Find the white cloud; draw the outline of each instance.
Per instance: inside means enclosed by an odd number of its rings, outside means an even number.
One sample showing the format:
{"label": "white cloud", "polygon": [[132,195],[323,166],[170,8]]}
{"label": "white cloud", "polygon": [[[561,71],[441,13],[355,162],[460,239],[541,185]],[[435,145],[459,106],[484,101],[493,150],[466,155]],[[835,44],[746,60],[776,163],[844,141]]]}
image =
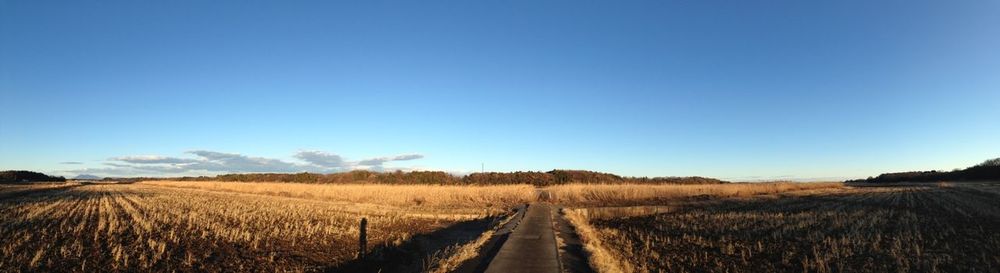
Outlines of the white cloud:
{"label": "white cloud", "polygon": [[108,160],[125,162],[139,164],[150,164],[165,163],[169,164],[184,163],[188,163],[195,162],[195,159],[180,158],[159,156],[153,155],[141,155],[137,156],[131,156],[113,157]]}
{"label": "white cloud", "polygon": [[289,172],[312,171],[319,171],[309,166],[287,162],[278,159],[274,159],[259,157],[250,157],[238,154],[199,150],[187,152],[203,158],[188,165],[184,165],[185,168],[200,170],[227,172]]}
{"label": "white cloud", "polygon": [[[229,173],[255,173],[264,172],[283,173],[306,172],[338,172],[359,169],[378,171],[386,170],[383,165],[388,162],[421,159],[423,155],[415,154],[408,154],[374,158],[357,161],[347,161],[339,155],[321,151],[300,151],[292,156],[303,162],[291,162],[275,158],[255,157],[234,153],[200,150],[186,152],[196,157],[174,157],[155,155],[138,155],[113,157],[103,164],[109,167],[97,168],[88,168],[64,171],[73,174],[98,174],[112,176],[132,176],[199,175]],[[392,171],[398,169],[402,170],[409,169],[404,167],[392,167]]]}
{"label": "white cloud", "polygon": [[368,159],[359,161],[357,165],[370,166],[380,166],[386,162],[395,161],[402,161],[420,159],[424,156],[417,154],[407,154],[405,155],[401,155],[389,157],[381,157]]}
{"label": "white cloud", "polygon": [[349,162],[344,161],[342,157],[338,155],[320,151],[299,151],[294,157],[320,167],[334,169],[342,169],[350,167]]}

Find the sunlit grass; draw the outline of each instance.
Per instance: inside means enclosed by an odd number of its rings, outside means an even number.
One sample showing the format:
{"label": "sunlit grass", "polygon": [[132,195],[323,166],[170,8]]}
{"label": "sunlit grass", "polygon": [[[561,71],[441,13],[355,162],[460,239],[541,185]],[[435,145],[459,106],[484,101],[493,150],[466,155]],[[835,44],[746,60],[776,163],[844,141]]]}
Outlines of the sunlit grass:
{"label": "sunlit grass", "polygon": [[[152,183],[87,185],[50,191],[39,191],[0,200],[0,211],[4,216],[0,226],[0,267],[16,271],[162,271],[314,271],[338,265],[355,257],[359,232],[358,223],[363,216],[368,219],[368,240],[371,247],[400,245],[416,234],[431,232],[467,218],[486,217],[493,209],[501,210],[505,204],[532,197],[523,193],[523,187],[512,186],[482,189],[471,188],[440,188],[436,186],[330,186],[304,187],[296,185],[271,183],[234,183],[223,185],[212,183],[174,184],[158,182]],[[445,208],[451,206],[466,208],[463,215],[453,218]],[[421,197],[424,201],[418,204],[411,200]],[[339,201],[366,202],[354,205]]]}
{"label": "sunlit grass", "polygon": [[575,206],[610,206],[653,205],[665,201],[694,197],[722,198],[737,197],[749,197],[759,195],[776,194],[807,191],[838,190],[844,187],[842,182],[812,183],[770,182],[768,183],[745,183],[694,185],[656,185],[634,184],[572,184],[552,186],[545,188],[549,200],[556,203]]}

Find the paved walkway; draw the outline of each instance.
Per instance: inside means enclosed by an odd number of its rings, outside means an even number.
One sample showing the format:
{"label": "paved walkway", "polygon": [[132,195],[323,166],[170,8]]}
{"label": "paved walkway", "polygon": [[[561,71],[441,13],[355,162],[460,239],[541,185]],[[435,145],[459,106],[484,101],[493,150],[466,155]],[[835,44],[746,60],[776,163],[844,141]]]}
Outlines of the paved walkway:
{"label": "paved walkway", "polygon": [[550,213],[551,207],[548,203],[540,202],[529,205],[523,219],[501,248],[494,259],[490,263],[485,272],[490,273],[508,273],[512,272],[533,273],[560,273],[559,257]]}

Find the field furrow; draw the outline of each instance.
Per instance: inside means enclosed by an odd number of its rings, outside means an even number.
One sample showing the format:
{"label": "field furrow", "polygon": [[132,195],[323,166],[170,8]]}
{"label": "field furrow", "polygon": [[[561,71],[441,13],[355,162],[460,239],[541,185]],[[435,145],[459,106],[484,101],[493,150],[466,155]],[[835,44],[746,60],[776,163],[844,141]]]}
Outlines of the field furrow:
{"label": "field furrow", "polygon": [[[241,271],[273,271],[308,272],[330,270],[354,259],[358,250],[359,222],[363,217],[368,220],[367,237],[369,248],[376,252],[411,244],[411,238],[446,228],[463,220],[492,217],[487,213],[504,208],[466,205],[461,215],[451,216],[450,212],[439,208],[405,203],[406,206],[351,204],[342,202],[295,198],[260,193],[250,194],[239,193],[241,188],[228,185],[225,191],[137,183],[77,185],[73,187],[5,190],[20,193],[0,200],[0,209],[5,216],[0,223],[0,240],[6,243],[0,247],[0,267],[7,271],[44,271],[75,272],[110,271],[199,271],[204,272]],[[440,202],[432,196],[425,196],[430,204],[452,204],[454,196]],[[523,197],[512,195],[492,200],[518,200]],[[480,189],[470,188],[471,195],[483,193]],[[384,186],[387,192],[406,191]],[[341,192],[339,188],[326,191]]]}

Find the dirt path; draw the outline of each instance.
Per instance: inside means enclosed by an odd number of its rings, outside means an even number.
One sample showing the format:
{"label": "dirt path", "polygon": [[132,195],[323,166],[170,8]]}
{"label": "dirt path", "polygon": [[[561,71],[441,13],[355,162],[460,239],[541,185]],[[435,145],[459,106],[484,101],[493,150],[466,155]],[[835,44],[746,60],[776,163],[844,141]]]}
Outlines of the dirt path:
{"label": "dirt path", "polygon": [[496,256],[490,263],[485,272],[490,273],[522,272],[527,273],[557,273],[561,272],[556,240],[553,230],[553,219],[551,214],[552,208],[550,204],[543,202],[539,202],[530,205],[522,220],[500,249]]}

